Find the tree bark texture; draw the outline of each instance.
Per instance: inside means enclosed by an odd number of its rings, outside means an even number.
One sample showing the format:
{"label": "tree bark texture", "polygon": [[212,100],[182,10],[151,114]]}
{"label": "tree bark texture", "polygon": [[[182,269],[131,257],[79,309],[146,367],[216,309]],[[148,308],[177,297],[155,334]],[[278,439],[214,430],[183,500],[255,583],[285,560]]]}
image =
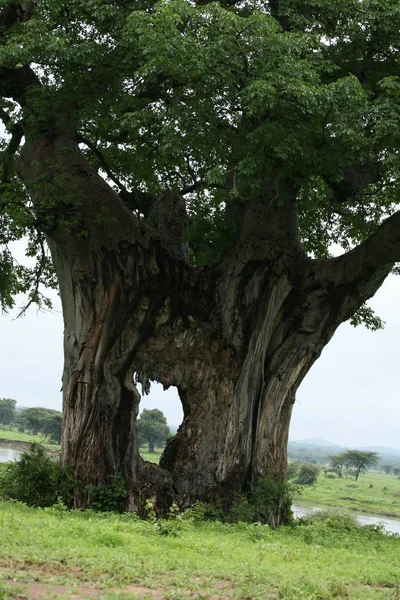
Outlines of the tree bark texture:
{"label": "tree bark texture", "polygon": [[[25,143],[18,169],[34,200],[37,216],[46,231],[58,276],[63,307],[65,362],[63,378],[64,412],[62,455],[64,464],[73,464],[76,472],[75,506],[84,506],[88,500],[85,485],[107,481],[113,474],[122,473],[127,483],[128,497],[123,509],[140,510],[145,498],[151,498],[162,514],[175,500],[183,507],[198,499],[228,504],[259,477],[269,474],[283,480],[286,464],[286,449],[291,414],[298,386],[338,327],[377,289],[391,269],[391,260],[374,262],[374,253],[364,245],[361,250],[333,260],[312,260],[305,255],[300,245],[295,204],[286,190],[285,203],[273,199],[243,203],[237,244],[219,265],[199,268],[190,266],[180,243],[182,207],[163,197],[151,221],[136,218],[103,179],[86,162],[77,145],[66,136],[51,137],[37,136]],[[185,416],[176,436],[166,447],[159,466],[148,464],[140,458],[135,424],[139,408],[138,383],[147,391],[152,380],[178,388]],[[276,525],[284,516],[276,515]]]}

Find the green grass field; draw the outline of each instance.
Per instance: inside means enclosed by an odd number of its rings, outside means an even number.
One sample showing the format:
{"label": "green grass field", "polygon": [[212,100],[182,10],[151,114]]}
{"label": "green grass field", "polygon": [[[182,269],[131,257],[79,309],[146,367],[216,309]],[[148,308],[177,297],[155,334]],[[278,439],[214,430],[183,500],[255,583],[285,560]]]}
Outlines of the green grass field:
{"label": "green grass field", "polygon": [[314,600],[345,599],[358,600],[399,598],[398,575],[400,568],[400,540],[369,529],[340,527],[332,530],[332,523],[323,522],[293,527],[283,527],[275,531],[260,525],[226,525],[216,522],[197,523],[190,520],[172,522],[172,527],[161,530],[153,523],[138,520],[135,516],[50,509],[34,509],[17,503],[1,502],[0,510],[0,600],[35,599],[41,592],[43,598],[99,598],[103,600],[164,599],[177,600],[181,599]]}
{"label": "green grass field", "polygon": [[384,516],[400,517],[400,481],[397,477],[374,472],[368,472],[359,477],[358,481],[354,482],[354,477],[347,477],[331,479],[326,477],[321,473],[318,477],[317,483],[313,486],[304,486],[301,495],[295,497],[294,501],[304,501],[308,503],[348,509],[360,512],[371,513]]}
{"label": "green grass field", "polygon": [[37,443],[41,444],[54,451],[59,450],[59,445],[48,443],[45,438],[41,435],[34,435],[27,433],[20,432],[17,428],[9,427],[0,427],[0,444],[2,440],[9,441],[22,442],[33,443]]}

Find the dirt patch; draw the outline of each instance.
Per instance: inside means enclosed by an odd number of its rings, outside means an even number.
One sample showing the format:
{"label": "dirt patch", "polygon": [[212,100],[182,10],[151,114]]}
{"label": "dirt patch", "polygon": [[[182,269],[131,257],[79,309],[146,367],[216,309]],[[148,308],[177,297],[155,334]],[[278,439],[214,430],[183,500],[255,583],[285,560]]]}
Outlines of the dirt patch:
{"label": "dirt patch", "polygon": [[350,488],[355,489],[353,488],[358,488],[358,485],[356,484],[348,484],[347,487]]}
{"label": "dirt patch", "polygon": [[[19,568],[17,575],[11,567],[0,566],[0,573],[3,577],[0,581],[0,592],[5,593],[5,600],[95,600],[102,597],[108,592],[117,592],[134,595],[138,598],[143,598],[155,600],[169,600],[175,596],[172,588],[162,587],[162,582],[156,582],[159,587],[151,588],[134,584],[122,586],[117,588],[105,588],[96,585],[96,583],[78,580],[83,574],[83,570],[78,568],[65,570],[55,565],[44,564],[33,567],[25,565],[25,570],[28,578],[33,580],[28,582],[18,578],[24,576]],[[180,597],[185,597],[189,600],[196,600],[200,598],[207,600],[231,600],[234,590],[230,581],[216,581],[212,586],[218,589],[218,593],[208,594],[204,592],[191,589],[185,591],[179,590]],[[58,575],[64,575],[68,573],[69,577],[74,574],[78,577],[75,585],[63,585],[51,582],[34,581],[40,578]]]}

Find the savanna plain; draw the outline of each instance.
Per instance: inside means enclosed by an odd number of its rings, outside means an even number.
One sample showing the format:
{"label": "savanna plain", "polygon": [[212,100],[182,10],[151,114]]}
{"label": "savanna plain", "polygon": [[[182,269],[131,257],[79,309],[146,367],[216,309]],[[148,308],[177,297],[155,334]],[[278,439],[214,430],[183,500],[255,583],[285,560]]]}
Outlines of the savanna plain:
{"label": "savanna plain", "polygon": [[29,507],[20,502],[3,499],[0,503],[0,600],[70,599],[131,600],[169,599],[218,600],[267,600],[400,599],[400,538],[395,535],[386,535],[380,526],[359,526],[350,514],[351,510],[373,512],[383,515],[400,516],[400,480],[394,476],[369,471],[355,483],[353,478],[326,478],[322,472],[314,486],[304,486],[296,502],[331,505],[333,510],[348,509],[347,514],[321,512],[276,530],[258,523],[226,523],[206,518],[214,516],[201,505],[182,514],[171,512],[170,519],[158,520],[153,517],[143,520],[131,514],[68,510],[61,501],[48,508]]}

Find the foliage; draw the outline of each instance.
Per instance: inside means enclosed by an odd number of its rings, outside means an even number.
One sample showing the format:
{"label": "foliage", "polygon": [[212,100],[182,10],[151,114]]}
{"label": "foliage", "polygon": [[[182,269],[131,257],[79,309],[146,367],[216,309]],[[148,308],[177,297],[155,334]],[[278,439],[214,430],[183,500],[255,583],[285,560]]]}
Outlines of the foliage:
{"label": "foliage", "polygon": [[55,443],[60,443],[61,439],[62,418],[62,414],[58,411],[51,409],[37,407],[33,407],[21,411],[18,416],[17,423],[19,431],[23,432],[27,430],[34,435],[41,433]]}
{"label": "foliage", "polygon": [[346,450],[344,454],[345,463],[347,467],[353,467],[355,471],[355,479],[357,482],[360,473],[365,473],[368,469],[368,468],[377,464],[379,460],[378,454],[376,452],[353,450]]}
{"label": "foliage", "polygon": [[[9,134],[19,126],[21,118],[43,130],[56,130],[55,125],[77,132],[87,157],[97,169],[106,169],[116,187],[157,192],[194,186],[189,201],[193,261],[200,265],[222,257],[236,232],[229,229],[224,213],[227,199],[246,199],[260,193],[260,182],[275,181],[277,190],[288,175],[296,188],[303,244],[316,257],[326,257],[333,242],[346,249],[362,241],[396,207],[398,193],[399,99],[398,44],[399,14],[396,2],[364,0],[357,2],[280,2],[278,10],[267,3],[191,3],[181,0],[166,2],[70,2],[39,0],[29,17],[3,33],[2,62],[10,69],[27,64],[34,65],[42,84],[31,90],[23,111],[6,94],[2,100],[2,115]],[[1,158],[5,175],[3,185],[2,243],[4,251],[0,258],[0,302],[7,308],[15,291],[28,288],[34,301],[40,301],[35,274],[41,282],[51,279],[48,257],[40,251],[43,239],[24,188],[17,179],[5,138]],[[8,244],[28,233],[30,237],[29,253],[37,260],[37,268],[23,271],[11,257]],[[364,307],[353,320],[374,328],[381,324]],[[71,226],[66,219],[59,221],[66,227]]]}
{"label": "foliage", "polygon": [[124,499],[127,498],[126,483],[121,473],[118,473],[112,476],[108,482],[99,482],[97,485],[89,484],[85,486],[89,493],[89,500],[88,504],[95,510],[101,512],[118,512]]}
{"label": "foliage", "polygon": [[158,409],[144,409],[137,420],[137,427],[139,442],[140,445],[147,443],[150,453],[154,453],[156,445],[161,446],[165,445],[167,438],[170,434],[170,431],[164,414]]}
{"label": "foliage", "polygon": [[290,524],[293,519],[291,507],[293,493],[299,490],[299,488],[285,481],[278,480],[271,476],[266,476],[258,479],[256,483],[252,486],[248,493],[243,495],[234,501],[225,518],[229,522],[265,523],[274,528],[279,524],[276,521],[277,518],[281,523]]}
{"label": "foliage", "polygon": [[273,530],[267,526],[241,523],[225,524],[218,522],[185,522],[179,537],[158,535],[152,524],[128,514],[98,513],[91,511],[66,511],[51,507],[45,510],[33,509],[18,503],[2,502],[0,506],[0,562],[11,566],[10,576],[19,581],[49,584],[48,596],[54,595],[54,583],[61,583],[72,588],[71,594],[77,595],[86,582],[93,582],[99,595],[106,600],[129,599],[132,582],[140,587],[140,593],[145,594],[144,588],[150,588],[148,594],[182,599],[188,596],[208,598],[224,597],[293,600],[327,600],[345,598],[349,600],[388,600],[396,597],[397,564],[400,560],[399,539],[368,528],[346,526],[345,521],[315,522]]}
{"label": "foliage", "polygon": [[301,464],[297,461],[291,461],[287,463],[286,474],[286,479],[292,479],[297,475],[299,466]]}
{"label": "foliage", "polygon": [[320,469],[318,466],[310,463],[303,463],[299,466],[297,477],[295,482],[300,485],[312,485],[316,482]]}
{"label": "foliage", "polygon": [[15,415],[16,413],[15,409],[16,405],[16,400],[8,398],[0,398],[0,425],[8,425],[12,423],[15,419]]}
{"label": "foliage", "polygon": [[346,460],[345,453],[338,453],[340,454],[331,455],[327,458],[329,458],[329,468],[336,473],[340,477],[342,477],[343,469],[344,468],[346,464]]}
{"label": "foliage", "polygon": [[146,519],[152,524],[154,531],[160,535],[176,537],[181,534],[183,527],[183,519],[178,507],[175,503],[170,507],[166,518],[157,518],[152,502],[148,499],[145,504],[145,511]]}
{"label": "foliage", "polygon": [[21,501],[31,506],[37,506],[44,507],[53,505],[60,499],[69,507],[72,503],[73,478],[69,470],[61,467],[59,460],[48,456],[44,447],[37,444],[32,444],[29,450],[21,454],[19,462],[7,463],[5,468],[0,473],[0,497],[11,498]]}
{"label": "foliage", "polygon": [[386,474],[390,474],[391,470],[392,472],[393,465],[389,464],[382,464],[381,466],[381,470]]}

